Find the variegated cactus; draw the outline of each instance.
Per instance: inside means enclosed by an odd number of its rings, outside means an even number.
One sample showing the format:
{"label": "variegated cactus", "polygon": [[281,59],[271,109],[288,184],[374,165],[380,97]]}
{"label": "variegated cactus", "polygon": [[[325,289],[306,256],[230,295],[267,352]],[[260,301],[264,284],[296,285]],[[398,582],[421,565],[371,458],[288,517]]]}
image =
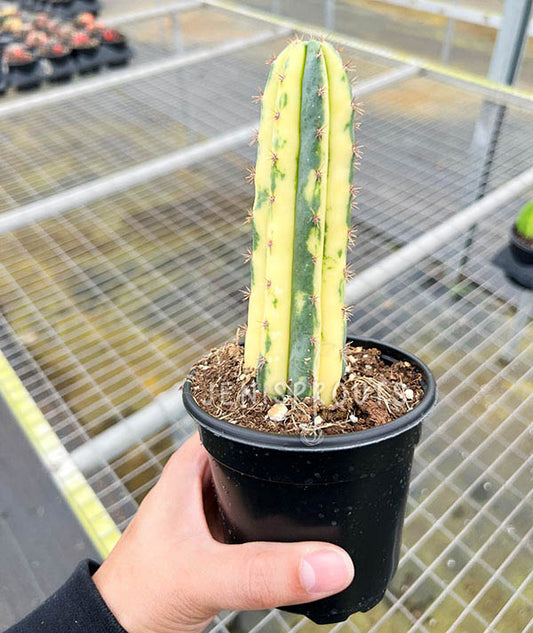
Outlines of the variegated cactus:
{"label": "variegated cactus", "polygon": [[252,213],[253,241],[251,253],[251,285],[245,349],[245,366],[257,369],[257,383],[260,390],[273,397],[283,395],[288,387],[297,397],[320,397],[327,405],[331,402],[343,371],[343,351],[346,334],[346,309],[344,305],[346,269],[346,251],[351,232],[351,209],[355,192],[352,184],[353,162],[357,150],[353,136],[354,107],[347,70],[336,50],[327,42],[294,40],[273,62],[262,100],[256,168],[250,173],[255,183],[255,199]]}

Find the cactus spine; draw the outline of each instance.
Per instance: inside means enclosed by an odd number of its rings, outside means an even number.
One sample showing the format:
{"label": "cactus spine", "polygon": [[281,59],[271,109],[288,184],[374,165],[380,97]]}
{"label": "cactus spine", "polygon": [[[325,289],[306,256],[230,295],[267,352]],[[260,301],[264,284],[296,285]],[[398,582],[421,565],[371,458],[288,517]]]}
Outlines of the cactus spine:
{"label": "cactus spine", "polygon": [[353,190],[351,186],[354,147],[351,87],[343,62],[332,46],[325,42],[296,40],[287,46],[273,63],[262,101],[255,180],[255,198],[252,216],[253,232],[250,299],[245,347],[245,366],[257,369],[257,383],[260,390],[272,396],[282,395],[288,386],[297,397],[321,397],[326,404],[330,403],[343,370],[342,350],[345,342],[345,311],[344,304],[346,253],[350,225]]}

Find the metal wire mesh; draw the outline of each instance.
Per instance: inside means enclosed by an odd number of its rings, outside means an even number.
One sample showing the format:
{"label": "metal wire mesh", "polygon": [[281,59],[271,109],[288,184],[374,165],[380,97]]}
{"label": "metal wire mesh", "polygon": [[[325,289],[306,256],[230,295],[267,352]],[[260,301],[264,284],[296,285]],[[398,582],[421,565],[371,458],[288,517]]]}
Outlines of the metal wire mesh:
{"label": "metal wire mesh", "polygon": [[[52,107],[34,110],[7,117],[0,117],[0,134],[3,138],[3,160],[0,166],[0,179],[2,186],[0,209],[4,211],[58,192],[86,181],[136,164],[246,124],[254,124],[258,114],[250,99],[264,80],[265,60],[285,43],[286,36],[253,46],[254,31],[249,29],[245,21],[242,30],[233,25],[231,30],[248,44],[239,52],[218,56],[214,54],[209,60],[102,91],[83,99],[67,100]],[[361,58],[358,68],[359,76],[364,80],[381,72],[387,67]],[[217,34],[217,40],[222,37],[217,19],[208,27]]]}
{"label": "metal wire mesh", "polygon": [[[69,99],[49,107],[6,117],[0,117],[0,137],[2,141],[3,158],[0,164],[0,180],[2,184],[1,210],[6,210],[41,198],[89,180],[160,155],[235,125],[239,116],[245,122],[253,121],[255,113],[251,106],[250,95],[260,80],[264,61],[281,41],[259,45],[256,51],[250,46],[239,53],[212,58],[208,61],[97,92],[83,99]],[[203,38],[205,47],[214,46],[225,38],[230,39],[236,34],[241,38],[252,38],[261,28],[250,29],[247,21],[237,20],[225,30],[217,12],[202,11],[201,28],[213,36],[210,41],[207,35]],[[217,99],[221,108],[214,113],[208,104]],[[227,91],[227,81],[234,82],[234,90]],[[199,83],[199,78],[205,78],[205,84]],[[237,72],[245,74],[239,80]]]}
{"label": "metal wire mesh", "polygon": [[102,18],[104,19],[111,16],[121,16],[126,13],[175,4],[175,0],[112,0],[103,3]]}
{"label": "metal wire mesh", "polygon": [[[504,3],[499,0],[482,1],[478,0],[439,0],[435,1],[397,0],[266,0],[243,0],[241,4],[322,26],[336,31],[435,61],[439,61],[459,69],[486,75],[488,70],[493,46]],[[521,76],[517,84],[530,88],[533,84],[533,45],[530,41],[525,53]],[[455,19],[449,15],[459,15]]]}
{"label": "metal wire mesh", "polygon": [[[154,400],[155,396],[179,381],[202,352],[230,337],[246,315],[240,292],[249,274],[240,257],[248,245],[248,229],[242,223],[253,192],[244,180],[246,166],[253,162],[254,148],[242,147],[0,237],[1,348],[66,447],[71,451]],[[533,323],[524,314],[526,297],[503,277],[490,260],[507,239],[507,229],[525,198],[512,201],[478,224],[465,264],[458,265],[466,249],[463,238],[448,244],[356,305],[350,332],[385,339],[408,348],[426,360],[438,378],[440,403],[426,425],[416,454],[400,568],[384,602],[368,614],[360,614],[330,630],[368,632],[524,632],[533,615],[531,575],[531,503],[533,391]],[[5,138],[1,204],[3,211],[251,122],[258,116],[248,97],[265,79],[264,57],[282,43],[274,40],[227,56],[55,106],[0,119],[0,129]],[[360,138],[365,156],[357,179],[362,191],[355,218],[360,236],[350,259],[359,272],[467,205],[474,179],[468,148],[482,104],[480,96],[421,77],[367,96]],[[89,481],[120,528],[125,527],[176,446],[193,430],[189,419],[180,418],[90,473]],[[508,107],[487,188],[496,188],[532,165],[533,153],[527,134],[533,116],[531,110]],[[313,631],[315,626],[300,617],[275,611],[249,614],[221,614],[213,626],[216,631]],[[381,63],[358,58],[359,76],[367,79],[387,69]],[[224,18],[232,37],[242,37],[240,18],[230,21]]]}

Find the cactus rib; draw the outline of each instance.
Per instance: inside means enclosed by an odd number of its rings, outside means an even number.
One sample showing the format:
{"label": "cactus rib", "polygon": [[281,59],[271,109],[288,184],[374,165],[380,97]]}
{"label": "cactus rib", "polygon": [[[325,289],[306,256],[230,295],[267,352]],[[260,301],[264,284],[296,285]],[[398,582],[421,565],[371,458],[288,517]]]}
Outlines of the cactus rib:
{"label": "cactus rib", "polygon": [[327,84],[326,66],[319,42],[308,42],[302,85],[302,105],[300,119],[300,152],[297,179],[297,194],[295,208],[295,216],[292,285],[288,380],[295,395],[300,397],[317,396],[321,338],[321,279],[326,207],[328,155],[329,105],[324,89]]}
{"label": "cactus rib", "polygon": [[[273,114],[275,109],[279,84],[275,79],[279,74],[287,55],[286,49],[271,66],[270,72],[265,91],[261,93],[262,107],[260,125],[257,136],[257,158],[255,174],[255,196],[253,208],[250,215],[252,222],[252,249],[251,272],[251,286],[255,286],[255,280],[264,280],[266,267],[266,241],[267,219],[270,191],[271,168],[268,159],[272,151]],[[261,329],[264,318],[264,310],[265,292],[255,291],[249,295],[248,322],[245,343],[245,365],[249,367],[256,367],[260,351]]]}
{"label": "cactus rib", "polygon": [[290,53],[285,58],[281,72],[283,80],[279,77],[274,78],[279,84],[274,114],[274,122],[272,134],[272,152],[277,156],[275,161],[270,160],[271,179],[268,212],[266,254],[265,303],[260,356],[263,361],[258,371],[257,383],[260,390],[272,395],[280,395],[286,388],[289,344],[294,228],[294,209],[296,198],[296,178],[299,154],[299,134],[302,74],[305,59],[306,47],[302,41],[289,44]]}
{"label": "cactus rib", "polygon": [[343,63],[336,51],[330,44],[324,42],[323,47],[328,75],[330,115],[328,186],[326,208],[326,222],[324,244],[324,257],[322,269],[322,342],[320,354],[319,382],[322,389],[322,397],[325,402],[331,402],[335,388],[343,373],[343,357],[342,352],[346,338],[346,316],[344,308],[346,255],[351,228],[351,209],[354,190],[352,186],[354,133],[353,123],[354,111],[351,104],[351,86]]}

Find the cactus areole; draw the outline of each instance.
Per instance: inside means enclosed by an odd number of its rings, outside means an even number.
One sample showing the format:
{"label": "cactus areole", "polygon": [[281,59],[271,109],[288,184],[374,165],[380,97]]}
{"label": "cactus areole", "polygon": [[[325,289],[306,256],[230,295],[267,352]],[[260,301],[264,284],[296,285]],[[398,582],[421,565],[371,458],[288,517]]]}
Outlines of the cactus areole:
{"label": "cactus areole", "polygon": [[255,185],[255,198],[252,213],[252,230],[251,285],[245,348],[245,366],[257,370],[257,387],[272,398],[289,392],[300,398],[313,397],[331,403],[343,372],[343,351],[346,335],[345,281],[346,273],[346,254],[349,238],[354,189],[352,182],[354,155],[357,151],[353,136],[354,109],[349,78],[342,60],[334,48],[327,42],[295,40],[288,45],[273,62],[265,89],[261,96],[261,111],[256,166],[252,173]]}

